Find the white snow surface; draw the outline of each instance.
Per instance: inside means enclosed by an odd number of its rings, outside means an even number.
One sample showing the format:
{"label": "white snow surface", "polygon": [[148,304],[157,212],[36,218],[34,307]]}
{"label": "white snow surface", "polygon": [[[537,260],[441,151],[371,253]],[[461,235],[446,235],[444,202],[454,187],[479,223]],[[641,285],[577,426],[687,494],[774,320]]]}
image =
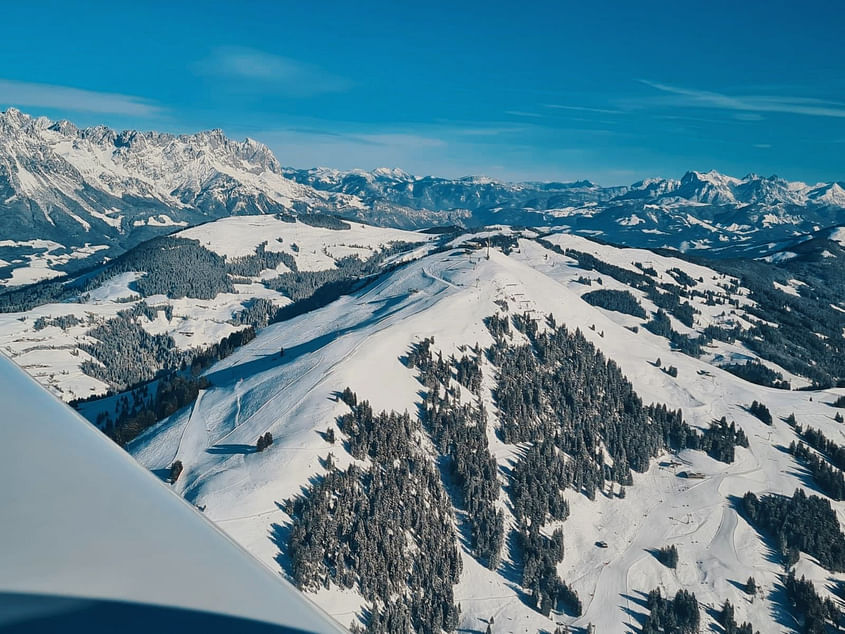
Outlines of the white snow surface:
{"label": "white snow surface", "polygon": [[105,245],[91,245],[87,244],[81,247],[71,247],[69,253],[55,253],[66,248],[54,241],[38,239],[18,242],[7,240],[0,241],[0,246],[13,247],[30,247],[34,249],[40,249],[40,252],[25,255],[22,260],[12,262],[15,266],[9,278],[0,279],[0,287],[6,286],[10,287],[26,285],[60,276],[64,273],[53,268],[75,259],[86,259],[97,252],[109,248]]}
{"label": "white snow surface", "polygon": [[[83,362],[93,358],[79,347],[90,340],[88,332],[121,311],[130,309],[142,299],[129,285],[143,273],[129,272],[116,275],[72,302],[45,304],[24,313],[0,313],[0,350],[8,355],[46,386],[66,401],[105,393],[108,388],[106,384],[83,373],[80,368]],[[267,242],[267,251],[286,251],[296,260],[299,270],[317,271],[335,268],[337,259],[353,255],[365,260],[376,254],[381,247],[397,241],[423,244],[420,248],[391,257],[396,261],[421,255],[431,248],[432,236],[415,232],[376,227],[352,222],[349,230],[334,230],[315,227],[299,222],[283,222],[272,215],[225,218],[180,232],[180,236],[198,240],[205,247],[229,258],[252,254],[260,243]],[[291,300],[278,292],[267,288],[262,282],[288,270],[282,263],[275,271],[266,270],[246,283],[236,283],[234,293],[221,293],[209,300],[185,298],[171,299],[164,296],[147,297],[144,301],[152,307],[171,306],[174,315],[168,320],[160,310],[155,320],[139,317],[140,325],[151,334],[171,335],[179,349],[201,348],[217,342],[245,326],[232,324],[231,319],[252,299],[263,298],[281,307]],[[54,325],[36,330],[36,321],[42,317],[49,319],[73,314],[82,323],[63,329]],[[24,245],[45,250],[46,256],[61,245],[39,239]],[[13,272],[17,276],[35,268],[20,268]],[[0,246],[20,244],[5,240]]]}
{"label": "white snow surface", "polygon": [[355,254],[362,260],[366,260],[382,247],[392,242],[423,242],[431,240],[432,236],[415,232],[367,225],[352,221],[347,221],[351,228],[335,230],[316,227],[300,222],[285,222],[272,215],[230,217],[178,232],[177,236],[197,240],[206,249],[230,258],[253,254],[260,243],[267,242],[266,251],[271,252],[287,252],[295,258],[299,269],[312,271],[334,268],[336,259]]}

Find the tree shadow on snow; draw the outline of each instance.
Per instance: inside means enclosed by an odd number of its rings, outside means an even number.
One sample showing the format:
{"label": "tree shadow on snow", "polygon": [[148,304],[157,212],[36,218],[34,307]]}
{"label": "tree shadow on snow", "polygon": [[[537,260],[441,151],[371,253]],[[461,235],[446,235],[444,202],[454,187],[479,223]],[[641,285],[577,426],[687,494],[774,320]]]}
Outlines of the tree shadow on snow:
{"label": "tree shadow on snow", "polygon": [[[466,518],[464,502],[464,497],[459,485],[456,481],[451,466],[451,457],[441,455],[437,458],[436,463],[440,476],[441,481],[450,499],[452,505],[456,512],[457,535],[461,546],[472,556],[474,556],[472,547],[471,534],[471,527]],[[483,566],[486,562],[480,562]]]}
{"label": "tree shadow on snow", "polygon": [[220,445],[215,445],[206,449],[206,453],[213,454],[231,455],[236,454],[248,454],[257,452],[257,447],[253,445],[241,444],[224,444]]}
{"label": "tree shadow on snow", "polygon": [[647,601],[646,599],[647,595],[641,591],[633,590],[630,594],[620,593],[620,597],[627,602],[643,608],[646,612],[641,612],[634,609],[628,605],[621,605],[621,610],[632,619],[634,623],[628,622],[623,624],[633,632],[639,632],[646,620],[649,613]]}
{"label": "tree shadow on snow", "polygon": [[274,522],[270,527],[269,532],[270,541],[278,548],[278,553],[274,556],[274,560],[279,564],[284,575],[289,579],[293,579],[293,574],[292,561],[287,554],[289,537],[292,530],[292,523],[282,525]]}
{"label": "tree shadow on snow", "polygon": [[712,620],[709,629],[711,632],[715,632],[719,634],[723,634],[725,632],[725,628],[718,622],[721,612],[721,605],[717,608],[709,606],[703,606],[706,613]]}
{"label": "tree shadow on snow", "polygon": [[728,583],[732,585],[736,588],[746,593],[746,587],[747,581],[744,581],[728,579]]}
{"label": "tree shadow on snow", "polygon": [[169,483],[170,473],[170,468],[162,468],[158,469],[151,469],[150,471],[157,477],[163,481]]}
{"label": "tree shadow on snow", "polygon": [[796,632],[800,631],[800,625],[798,621],[791,611],[791,604],[785,586],[778,580],[774,585],[768,597],[771,607],[772,605],[771,614],[774,619],[781,627],[782,631],[787,631]]}
{"label": "tree shadow on snow", "polygon": [[662,565],[664,565],[660,558],[660,554],[659,549],[653,548],[644,548],[643,550],[649,554],[655,559]]}
{"label": "tree shadow on snow", "polygon": [[736,512],[739,517],[749,524],[755,531],[760,538],[761,542],[765,550],[764,555],[767,561],[779,565],[783,563],[783,559],[782,555],[774,545],[770,535],[761,531],[750,522],[745,514],[741,497],[734,495],[728,495],[727,499],[729,503]]}

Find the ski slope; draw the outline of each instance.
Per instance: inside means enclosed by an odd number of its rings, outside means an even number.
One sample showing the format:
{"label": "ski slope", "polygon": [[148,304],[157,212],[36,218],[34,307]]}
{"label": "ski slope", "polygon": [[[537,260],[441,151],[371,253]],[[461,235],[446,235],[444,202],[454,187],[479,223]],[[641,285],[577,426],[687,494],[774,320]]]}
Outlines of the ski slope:
{"label": "ski slope", "polygon": [[[233,285],[236,292],[218,294],[213,299],[174,298],[158,295],[142,298],[132,283],[145,273],[131,272],[118,274],[73,301],[44,304],[25,312],[0,313],[0,350],[12,358],[43,384],[66,401],[104,394],[110,386],[80,370],[82,363],[93,359],[81,346],[91,341],[89,331],[143,301],[154,308],[168,307],[173,311],[169,319],[163,310],[152,320],[142,315],[137,322],[150,334],[171,336],[179,350],[198,349],[215,343],[247,326],[233,323],[233,317],[256,299],[266,300],[277,306],[289,305],[291,299],[262,283],[290,270],[281,263],[276,269],[267,269],[252,277],[239,277]],[[285,222],[272,215],[231,217],[200,225],[175,235],[196,240],[205,248],[229,259],[254,254],[260,244],[265,243],[268,252],[286,252],[294,260],[299,271],[322,271],[336,268],[338,260],[352,255],[366,262],[383,247],[397,242],[420,243],[420,248],[388,257],[387,265],[406,259],[418,257],[429,250],[434,236],[415,232],[351,223],[348,229],[327,229],[298,222]],[[38,326],[38,319],[52,320],[74,316],[80,322],[63,328],[55,325]],[[48,242],[47,247],[58,248],[58,244]]]}
{"label": "ski slope", "polygon": [[[490,256],[457,248],[420,257],[359,292],[313,312],[264,329],[255,340],[206,371],[212,386],[192,405],[144,433],[127,448],[146,468],[161,474],[177,458],[186,466],[174,489],[275,572],[286,570],[283,533],[290,520],[279,504],[324,471],[323,463],[330,452],[341,469],[353,461],[340,444],[330,445],[320,435],[348,410],[336,395],[347,386],[378,409],[416,412],[422,386],[400,360],[412,343],[431,336],[444,355],[457,353],[458,346],[493,343],[483,321],[507,303],[511,311],[554,316],[558,323],[579,330],[621,368],[643,400],[682,409],[686,422],[703,429],[724,415],[746,431],[751,447],[737,449],[737,460],[728,466],[693,450],[658,457],[646,473],[636,474],[624,500],[600,494],[595,502],[568,490],[571,515],[562,525],[567,553],[558,568],[560,577],[576,589],[585,607],[579,619],[556,613],[549,620],[524,604],[517,579],[507,578],[507,556],[497,572],[484,568],[464,550],[463,572],[454,597],[462,608],[461,629],[484,632],[484,621],[494,615],[497,631],[553,631],[557,622],[583,627],[593,623],[599,632],[630,630],[645,611],[644,594],[657,587],[671,594],[682,587],[694,592],[703,605],[716,606],[728,599],[736,606],[737,621],[749,620],[761,632],[790,627],[774,588],[781,569],[755,531],[735,512],[731,499],[748,491],[790,493],[799,485],[812,489],[811,479],[784,450],[796,436],[780,418],[793,412],[801,424],[813,426],[839,442],[843,434],[829,403],[845,390],[806,392],[776,390],[748,383],[708,363],[721,354],[754,356],[747,350],[715,348],[700,360],[672,351],[667,340],[640,328],[636,333],[627,328],[643,320],[588,305],[579,295],[591,288],[575,281],[587,273],[570,259],[531,240],[522,240],[510,256],[492,248]],[[644,251],[608,247],[562,233],[548,238],[558,245],[597,252],[603,260],[625,267],[646,261],[662,275],[676,266],[715,291],[724,292],[720,275],[708,269]],[[312,597],[345,626],[355,621],[363,601],[352,591],[333,589]],[[496,408],[489,390],[493,368],[485,361],[482,397],[490,414],[489,447],[501,467],[511,466],[518,451],[495,436]],[[803,553],[798,568],[825,593],[828,581],[837,579]],[[696,328],[724,319],[744,320],[742,288],[736,294],[741,306],[731,316],[711,307],[696,316]],[[675,543],[681,559],[676,571],[663,567],[648,550]],[[745,411],[751,400],[765,401],[776,419],[770,428]],[[258,437],[269,430],[275,443],[261,454],[251,451]],[[761,590],[752,601],[740,588],[752,574]],[[657,357],[679,369],[675,379],[652,364]],[[679,478],[679,469],[704,473],[703,480]],[[842,519],[845,505],[832,503]],[[606,550],[594,546],[600,539],[609,543]],[[704,625],[711,619],[701,610]],[[504,491],[499,500],[507,508]]]}

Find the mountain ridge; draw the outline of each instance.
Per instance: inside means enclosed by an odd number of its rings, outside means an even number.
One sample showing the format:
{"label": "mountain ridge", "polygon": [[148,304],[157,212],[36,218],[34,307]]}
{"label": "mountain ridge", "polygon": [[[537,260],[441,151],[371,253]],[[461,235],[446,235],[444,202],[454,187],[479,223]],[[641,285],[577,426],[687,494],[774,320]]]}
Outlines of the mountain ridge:
{"label": "mountain ridge", "polygon": [[649,178],[628,186],[604,187],[585,180],[570,183],[506,182],[482,176],[468,176],[455,179],[414,175],[397,168],[343,171],[327,168],[297,169],[284,166],[267,146],[251,138],[239,141],[228,138],[220,129],[184,134],[116,130],[100,125],[81,129],[68,120],[54,121],[9,108],[0,118],[0,286],[18,286],[90,267],[156,235],[228,216],[271,214],[333,214],[380,226],[413,229],[446,225],[473,227],[497,224],[552,226],[618,244],[713,253],[719,257],[762,254],[766,245],[841,223],[845,209],[845,189],[839,182],[810,185],[750,174],[741,179],[714,172],[687,171],[681,178]]}

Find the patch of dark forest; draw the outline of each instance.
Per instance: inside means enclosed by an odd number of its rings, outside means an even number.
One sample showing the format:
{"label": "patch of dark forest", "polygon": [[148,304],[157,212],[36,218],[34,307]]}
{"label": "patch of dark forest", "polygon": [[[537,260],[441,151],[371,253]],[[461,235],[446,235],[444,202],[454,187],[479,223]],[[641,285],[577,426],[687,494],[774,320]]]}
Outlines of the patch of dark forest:
{"label": "patch of dark forest", "polygon": [[[285,505],[293,520],[287,545],[293,579],[301,588],[314,589],[332,584],[357,589],[370,604],[362,617],[368,630],[382,632],[405,630],[432,632],[457,628],[461,607],[454,604],[452,588],[460,573],[460,559],[455,563],[457,533],[452,526],[466,524],[469,553],[489,569],[513,574],[525,603],[548,617],[553,610],[578,617],[583,609],[577,593],[557,575],[556,567],[564,558],[562,528],[547,536],[540,531],[551,521],[566,519],[570,512],[563,491],[570,488],[594,500],[598,493],[619,499],[633,482],[632,471],[643,472],[660,450],[690,448],[706,451],[718,460],[733,461],[735,445],[748,445],[743,432],[723,419],[702,434],[685,424],[680,413],[659,405],[644,406],[616,364],[607,360],[579,331],[572,333],[549,317],[544,331],[526,315],[509,318],[493,315],[486,323],[496,342],[488,350],[464,345],[461,358],[442,358],[430,337],[413,346],[405,359],[425,388],[419,416],[383,412],[379,414],[347,388],[341,396],[351,410],[337,422],[351,456],[369,460],[369,466],[354,465],[345,471],[335,469]],[[508,444],[529,444],[509,473],[502,473],[488,449],[488,417],[479,398],[462,399],[463,388],[478,398],[481,388],[483,358],[496,367],[494,398],[499,412],[499,437]],[[443,480],[433,465],[445,460],[449,482],[457,483],[460,495],[452,499],[464,513],[456,520]],[[503,486],[516,525],[509,529],[497,503]],[[530,340],[525,346],[511,343],[511,323]],[[435,582],[425,575],[431,570],[449,571]],[[436,455],[426,449],[429,439]],[[510,544],[507,561],[503,551]]]}

